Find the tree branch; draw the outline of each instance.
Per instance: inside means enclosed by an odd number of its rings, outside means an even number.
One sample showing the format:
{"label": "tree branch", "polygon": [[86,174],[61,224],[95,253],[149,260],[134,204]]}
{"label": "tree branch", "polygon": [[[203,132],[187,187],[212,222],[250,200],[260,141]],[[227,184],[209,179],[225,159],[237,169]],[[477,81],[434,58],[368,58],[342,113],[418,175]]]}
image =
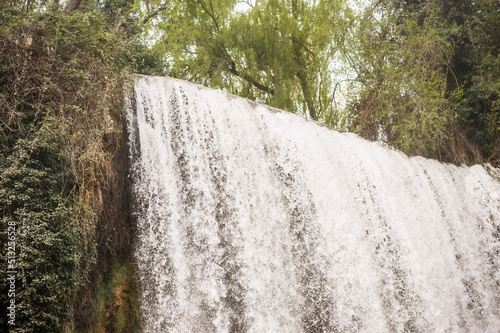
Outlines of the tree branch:
{"label": "tree branch", "polygon": [[209,11],[205,6],[201,0],[192,0],[192,1],[201,5],[201,6],[209,16],[210,16],[214,23],[217,31],[219,31],[219,26],[216,19],[214,15],[212,4],[210,1],[210,3],[212,10],[212,12]]}
{"label": "tree branch", "polygon": [[272,95],[275,93],[274,89],[260,83],[256,80],[250,76],[248,74],[239,72],[236,68],[236,65],[234,61],[231,61],[231,63],[229,67],[229,71],[234,75],[242,78],[260,90],[268,93]]}
{"label": "tree branch", "polygon": [[120,18],[120,19],[115,25],[112,30],[112,33],[115,34],[116,34],[121,27],[125,25],[126,21],[127,20],[123,17]]}
{"label": "tree branch", "polygon": [[168,1],[165,1],[160,7],[153,12],[148,14],[143,20],[142,23],[142,25],[145,25],[149,20],[157,15],[162,11],[166,9],[167,9]]}

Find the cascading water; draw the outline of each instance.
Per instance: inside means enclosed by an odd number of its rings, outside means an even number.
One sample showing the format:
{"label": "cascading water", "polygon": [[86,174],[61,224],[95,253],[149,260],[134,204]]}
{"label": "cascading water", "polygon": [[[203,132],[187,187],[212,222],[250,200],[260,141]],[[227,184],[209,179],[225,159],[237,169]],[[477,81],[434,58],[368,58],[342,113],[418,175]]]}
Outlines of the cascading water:
{"label": "cascading water", "polygon": [[376,143],[368,142],[350,134],[338,133],[296,116],[217,91],[170,78],[135,76],[135,89],[128,96],[128,125],[137,235],[136,254],[142,291],[141,304],[144,332],[500,332],[500,186],[498,169],[485,170],[482,166],[458,167],[418,157],[412,158]]}

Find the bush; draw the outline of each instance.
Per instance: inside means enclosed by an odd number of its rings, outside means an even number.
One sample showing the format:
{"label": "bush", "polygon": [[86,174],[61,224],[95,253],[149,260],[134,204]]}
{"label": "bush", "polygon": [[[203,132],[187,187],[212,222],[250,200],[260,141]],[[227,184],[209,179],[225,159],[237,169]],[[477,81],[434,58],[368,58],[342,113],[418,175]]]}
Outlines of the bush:
{"label": "bush", "polygon": [[[124,59],[126,44],[120,34],[106,29],[102,24],[104,20],[100,11],[74,12],[71,16],[56,12],[26,13],[3,7],[0,11],[0,178],[1,239],[6,240],[8,221],[16,222],[16,316],[14,332],[60,332],[72,315],[76,296],[89,283],[91,267],[97,260],[99,234],[104,228],[97,223],[103,208],[103,196],[114,174],[111,165],[113,157],[122,144],[122,96]],[[7,280],[3,275],[0,284],[2,305],[7,303]],[[3,258],[7,258],[7,242],[2,242]],[[6,317],[2,316],[2,327],[6,326]]]}

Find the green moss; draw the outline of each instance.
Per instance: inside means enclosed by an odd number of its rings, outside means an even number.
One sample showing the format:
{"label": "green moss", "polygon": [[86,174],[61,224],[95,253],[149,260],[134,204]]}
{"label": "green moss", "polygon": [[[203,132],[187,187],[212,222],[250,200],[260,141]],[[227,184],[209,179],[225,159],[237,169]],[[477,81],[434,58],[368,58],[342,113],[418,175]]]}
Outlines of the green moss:
{"label": "green moss", "polygon": [[130,263],[123,264],[116,262],[112,265],[107,280],[102,282],[97,293],[96,301],[97,313],[97,321],[90,331],[97,332],[136,332],[140,331],[138,311],[138,296],[137,285],[134,273],[134,266]]}

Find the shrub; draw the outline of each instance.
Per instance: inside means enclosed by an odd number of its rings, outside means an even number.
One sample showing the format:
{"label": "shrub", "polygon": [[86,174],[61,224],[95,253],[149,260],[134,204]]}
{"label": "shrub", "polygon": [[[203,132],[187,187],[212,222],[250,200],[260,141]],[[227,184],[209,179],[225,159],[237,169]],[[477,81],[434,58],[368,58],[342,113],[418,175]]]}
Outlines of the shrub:
{"label": "shrub", "polygon": [[[97,261],[98,220],[103,208],[103,195],[113,174],[111,162],[120,145],[122,126],[122,95],[125,43],[120,34],[106,29],[101,11],[93,10],[64,15],[56,11],[33,13],[20,12],[10,8],[1,8],[0,13],[0,179],[1,238],[5,240],[8,221],[16,222],[16,318],[14,332],[60,332],[71,315],[77,293],[89,283],[91,266]],[[2,304],[7,300],[7,280],[2,275],[0,296]],[[6,259],[7,242],[2,242],[2,258]],[[6,317],[2,316],[2,327],[6,325]]]}

